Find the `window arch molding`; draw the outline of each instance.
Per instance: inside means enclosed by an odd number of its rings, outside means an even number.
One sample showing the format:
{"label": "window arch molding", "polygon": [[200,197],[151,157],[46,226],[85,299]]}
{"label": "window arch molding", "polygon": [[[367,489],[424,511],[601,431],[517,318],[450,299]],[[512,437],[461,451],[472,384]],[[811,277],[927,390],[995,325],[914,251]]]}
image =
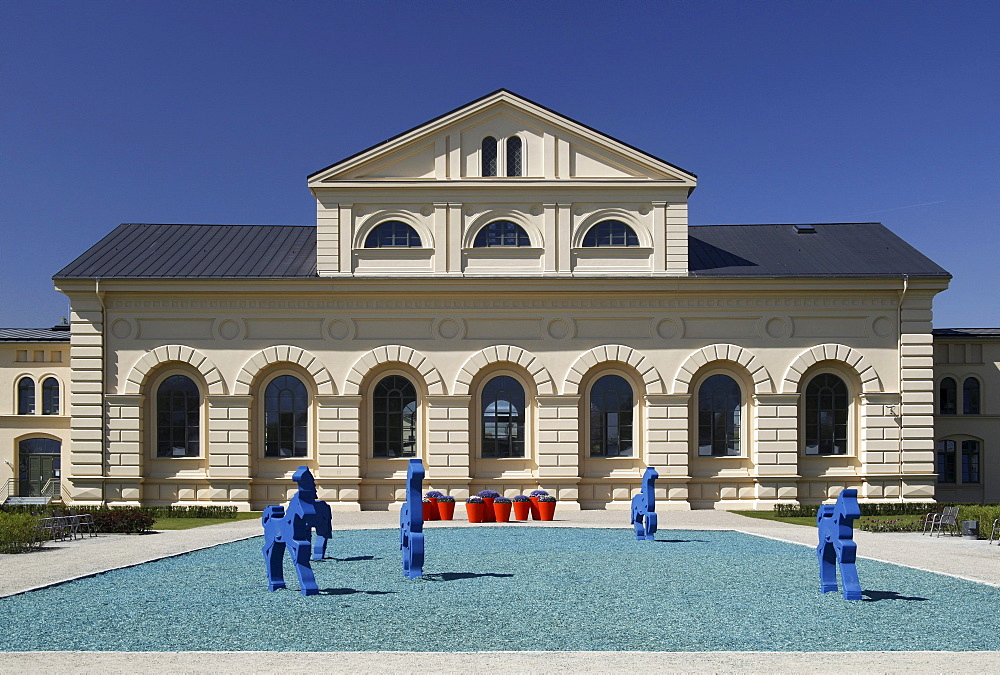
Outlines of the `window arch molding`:
{"label": "window arch molding", "polygon": [[[317,429],[316,396],[320,394],[315,380],[309,371],[297,364],[288,362],[276,362],[258,372],[251,389],[254,394],[253,404],[254,432],[257,436],[255,460],[279,460],[283,459],[302,460],[315,460],[317,455]],[[276,439],[269,439],[268,428],[268,403],[267,399],[268,387],[283,376],[291,376],[298,380],[305,390],[305,435],[306,451],[304,455],[277,456],[268,454],[267,441]]]}
{"label": "window arch molding", "polygon": [[[695,459],[702,458],[710,460],[714,458],[751,459],[753,419],[754,411],[753,397],[755,393],[755,385],[753,375],[738,362],[720,359],[706,364],[697,371],[691,380],[689,406],[689,422],[690,456]],[[738,419],[729,421],[731,425],[735,420],[737,428],[733,431],[736,435],[736,452],[720,454],[714,451],[704,452],[701,447],[702,425],[709,420],[703,419],[701,401],[704,386],[719,382],[709,380],[718,376],[725,377],[734,382],[738,391]]]}
{"label": "window arch molding", "polygon": [[122,394],[139,394],[147,390],[146,383],[151,374],[168,364],[179,364],[193,369],[202,377],[203,391],[209,395],[227,395],[227,386],[221,372],[210,358],[198,350],[182,345],[163,345],[152,350],[141,357],[132,368],[124,385]]}
{"label": "window arch molding", "polygon": [[[477,216],[468,222],[463,239],[463,249],[473,249],[475,240],[481,229],[496,221],[510,221],[522,227],[530,239],[530,247],[520,247],[521,250],[539,249],[544,248],[544,239],[541,231],[532,220],[522,213],[510,210],[492,210]],[[485,250],[481,248],[477,251]]]}
{"label": "window arch molding", "polygon": [[611,220],[620,221],[630,227],[637,236],[639,243],[639,248],[653,248],[652,236],[647,225],[640,220],[636,213],[621,208],[609,208],[593,212],[574,226],[574,230],[571,239],[571,247],[576,248],[582,248],[584,239],[591,228],[604,221]]}
{"label": "window arch molding", "polygon": [[[592,461],[628,461],[645,460],[644,450],[645,445],[643,403],[646,392],[642,377],[626,364],[616,363],[603,363],[595,366],[587,373],[580,386],[580,422],[581,428],[580,440],[582,459]],[[629,454],[609,455],[595,454],[595,445],[602,434],[594,427],[595,413],[601,410],[593,405],[600,402],[595,400],[595,387],[607,376],[621,377],[631,390],[631,420],[627,421],[631,435],[631,448]],[[618,419],[617,423],[620,427],[627,423]],[[609,421],[602,421],[606,426]]]}
{"label": "window arch molding", "polygon": [[315,355],[298,347],[286,345],[279,345],[266,348],[256,353],[246,361],[237,377],[233,387],[233,395],[248,395],[254,390],[255,382],[259,376],[275,366],[289,365],[304,370],[312,383],[316,394],[323,395],[336,395],[336,387],[331,374]]}
{"label": "window arch molding", "polygon": [[[362,458],[364,462],[381,461],[406,461],[413,458],[426,460],[427,450],[427,406],[426,399],[428,392],[426,384],[419,372],[406,364],[395,362],[390,362],[369,372],[362,385],[364,419],[362,425],[363,432],[362,443]],[[414,454],[395,457],[376,456],[375,439],[375,428],[377,423],[378,407],[377,399],[379,386],[386,380],[395,377],[403,378],[414,388],[415,404],[413,413],[415,417]]]}
{"label": "window arch molding", "polygon": [[781,393],[799,393],[804,379],[804,374],[817,364],[827,361],[835,364],[849,374],[851,378],[858,386],[855,393],[882,393],[884,390],[881,377],[865,356],[856,350],[845,345],[829,343],[815,346],[799,354],[789,366],[781,381]]}
{"label": "window arch molding", "polygon": [[[203,377],[198,371],[186,364],[178,362],[168,362],[151,374],[147,380],[148,386],[145,392],[145,404],[147,408],[146,427],[147,451],[145,455],[149,459],[172,461],[180,460],[197,461],[207,460],[208,454],[208,419],[206,398],[210,393]],[[176,376],[183,376],[192,382],[197,392],[197,455],[169,456],[159,454],[160,409],[158,400],[161,386],[169,379]]]}
{"label": "window arch molding", "polygon": [[[361,219],[357,226],[352,248],[359,250],[416,250],[433,249],[435,245],[434,238],[431,230],[422,219],[415,214],[408,211],[395,210],[380,210]],[[379,225],[390,221],[398,221],[410,226],[415,230],[421,241],[421,246],[407,249],[365,249],[366,237]]]}
{"label": "window arch molding", "polygon": [[[860,417],[862,413],[860,399],[863,389],[857,373],[834,360],[819,363],[805,372],[800,381],[800,399],[798,409],[799,454],[804,457],[815,458],[838,457],[860,457]],[[807,452],[807,445],[810,440],[807,436],[807,418],[809,387],[815,379],[823,375],[834,375],[842,381],[846,389],[846,410],[847,414],[846,437],[846,452],[840,453]]]}
{"label": "window arch molding", "polygon": [[[470,415],[473,421],[472,430],[476,444],[473,449],[475,461],[501,459],[534,460],[535,429],[537,416],[537,406],[535,400],[538,394],[535,382],[530,373],[515,363],[507,362],[495,362],[485,367],[476,374],[471,387]],[[518,456],[498,457],[484,455],[485,446],[484,433],[484,396],[490,383],[501,377],[511,377],[520,387],[523,397],[522,423],[523,427],[523,454]]]}

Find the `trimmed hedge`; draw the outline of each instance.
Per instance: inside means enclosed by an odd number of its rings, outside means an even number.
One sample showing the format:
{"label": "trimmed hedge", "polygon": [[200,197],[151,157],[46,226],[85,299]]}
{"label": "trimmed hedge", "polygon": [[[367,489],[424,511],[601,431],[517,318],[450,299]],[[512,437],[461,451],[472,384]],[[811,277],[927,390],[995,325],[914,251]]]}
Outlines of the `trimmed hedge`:
{"label": "trimmed hedge", "polygon": [[[72,507],[78,513],[93,513],[102,509],[138,509],[151,515],[154,519],[163,518],[197,518],[236,519],[238,511],[237,506],[226,506],[212,505],[210,506],[172,506],[156,507],[88,506]],[[65,515],[69,512],[69,508],[63,505],[0,505],[0,513],[14,513],[35,515],[41,517],[51,517]]]}
{"label": "trimmed hedge", "polygon": [[147,509],[139,507],[103,507],[88,509],[88,513],[92,515],[97,532],[127,534],[148,532],[156,519]]}
{"label": "trimmed hedge", "polygon": [[41,533],[38,518],[26,513],[0,513],[0,553],[14,554],[28,552],[41,546]]}
{"label": "trimmed hedge", "polygon": [[[923,515],[930,512],[937,512],[948,506],[960,506],[960,517],[964,520],[972,520],[976,518],[965,518],[963,514],[967,509],[978,508],[1000,508],[1000,504],[991,504],[983,505],[937,502],[939,503],[860,503],[861,516],[884,516]],[[773,511],[776,516],[781,518],[802,517],[815,517],[820,505],[790,505],[780,504],[774,506]]]}

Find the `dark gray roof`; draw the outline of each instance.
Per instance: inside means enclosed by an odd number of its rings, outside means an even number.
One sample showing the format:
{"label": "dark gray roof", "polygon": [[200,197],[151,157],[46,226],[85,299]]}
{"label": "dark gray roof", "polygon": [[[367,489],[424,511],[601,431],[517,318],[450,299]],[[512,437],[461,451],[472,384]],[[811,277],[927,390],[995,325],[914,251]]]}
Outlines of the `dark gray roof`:
{"label": "dark gray roof", "polygon": [[60,278],[273,278],[316,276],[315,251],[315,227],[303,226],[122,224],[54,276]]}
{"label": "dark gray roof", "polygon": [[70,328],[67,324],[66,326],[57,326],[50,328],[0,328],[0,341],[13,342],[66,342],[70,341]]}
{"label": "dark gray roof", "polygon": [[[55,275],[55,279],[86,278],[316,278],[316,229],[311,226],[177,225],[123,224]],[[689,264],[692,277],[816,277],[949,276],[947,272],[879,223],[856,224],[817,224],[812,234],[799,233],[794,225],[725,225],[697,226],[689,229]]]}
{"label": "dark gray roof", "polygon": [[[828,277],[934,276],[950,277],[949,273],[878,222],[804,225],[710,225],[689,227],[689,269],[692,276],[705,277]],[[803,233],[798,230],[811,228],[815,232]]]}
{"label": "dark gray roof", "polygon": [[1000,339],[1000,328],[943,328],[932,330],[933,336],[939,338],[985,339]]}

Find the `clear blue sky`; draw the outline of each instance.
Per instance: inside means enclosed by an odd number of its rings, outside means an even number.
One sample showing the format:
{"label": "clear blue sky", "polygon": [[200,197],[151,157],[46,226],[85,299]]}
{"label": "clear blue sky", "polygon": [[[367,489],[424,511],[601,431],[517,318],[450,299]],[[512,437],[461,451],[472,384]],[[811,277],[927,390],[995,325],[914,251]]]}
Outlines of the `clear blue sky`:
{"label": "clear blue sky", "polygon": [[692,224],[881,221],[955,275],[951,289],[937,297],[936,327],[1000,326],[1000,37],[1000,2],[377,2],[90,1],[2,0],[0,12],[0,327],[52,326],[68,313],[65,298],[53,290],[50,276],[121,222],[311,224],[315,206],[304,181],[308,173],[496,89],[507,88],[698,174],[700,183],[691,200]]}

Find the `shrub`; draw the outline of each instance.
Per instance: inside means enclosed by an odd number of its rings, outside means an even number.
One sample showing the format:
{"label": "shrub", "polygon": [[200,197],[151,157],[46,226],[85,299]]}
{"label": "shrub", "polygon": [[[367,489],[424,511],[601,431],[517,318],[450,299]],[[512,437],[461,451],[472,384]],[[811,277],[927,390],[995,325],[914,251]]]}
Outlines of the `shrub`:
{"label": "shrub", "polygon": [[41,545],[41,534],[38,519],[27,513],[0,513],[0,553],[22,553],[27,552]]}
{"label": "shrub", "polygon": [[424,496],[428,498],[439,498],[444,496],[442,492],[435,490],[431,490],[426,492]]}
{"label": "shrub", "polygon": [[502,496],[497,496],[499,497],[494,498],[494,504],[501,503],[511,503],[512,501],[510,498]]}
{"label": "shrub", "polygon": [[233,519],[237,518],[238,507],[232,506],[211,505],[207,506],[171,506],[160,507],[144,507],[144,509],[156,518],[200,518]]}
{"label": "shrub", "polygon": [[450,495],[443,495],[438,498],[438,503],[453,503],[456,501],[454,497]]}
{"label": "shrub", "polygon": [[494,498],[500,497],[500,493],[493,490],[486,489],[488,490],[483,490],[478,493],[478,496],[484,498]]}
{"label": "shrub", "polygon": [[529,497],[528,497],[524,495],[517,495],[511,499],[514,502],[528,502],[530,501]]}
{"label": "shrub", "polygon": [[922,520],[904,517],[888,519],[878,519],[870,517],[863,517],[857,521],[855,525],[857,529],[872,532],[892,533],[907,532],[917,532],[922,530]]}
{"label": "shrub", "polygon": [[[965,520],[984,520],[981,518],[965,517],[966,512],[972,513],[974,509],[993,509],[987,513],[997,512],[1000,518],[1000,504],[975,505],[944,502],[936,503],[863,503],[859,505],[862,516],[883,516],[924,515],[930,512],[938,512],[947,506],[960,506],[960,519]],[[779,518],[803,517],[810,517],[815,518],[818,511],[819,505],[804,505],[780,504],[774,506],[773,512]],[[992,518],[988,521],[992,525]]]}
{"label": "shrub", "polygon": [[145,509],[141,507],[103,507],[89,510],[93,517],[95,526],[98,532],[124,534],[148,532],[155,520],[155,516],[151,513],[152,509]]}

